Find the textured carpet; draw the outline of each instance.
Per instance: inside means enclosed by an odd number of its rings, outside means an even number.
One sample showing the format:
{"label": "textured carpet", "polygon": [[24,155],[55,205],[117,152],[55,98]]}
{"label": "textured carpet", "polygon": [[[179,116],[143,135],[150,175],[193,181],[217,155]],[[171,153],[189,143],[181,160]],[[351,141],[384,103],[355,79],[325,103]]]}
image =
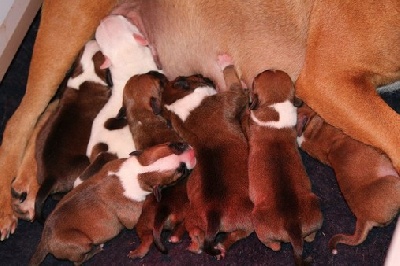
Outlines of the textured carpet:
{"label": "textured carpet", "polygon": [[[322,228],[318,233],[314,242],[305,244],[304,256],[312,258],[314,265],[383,265],[383,264],[395,225],[394,221],[384,228],[376,228],[371,231],[366,241],[357,247],[338,245],[338,254],[333,257],[328,250],[327,243],[331,236],[340,232],[354,232],[355,219],[345,203],[338,188],[333,171],[327,167],[303,153],[303,160],[313,185],[314,192],[320,197],[324,220]],[[218,261],[205,254],[196,255],[185,250],[189,243],[188,235],[181,244],[166,244],[170,254],[164,255],[160,253],[153,247],[148,255],[140,260],[131,260],[126,256],[130,250],[138,246],[139,242],[134,230],[124,230],[119,236],[105,244],[104,251],[93,258],[85,265],[292,265],[292,251],[289,244],[284,244],[281,251],[275,252],[265,247],[259,242],[254,234],[234,245],[223,261]],[[6,122],[17,107],[24,92],[32,49],[40,19],[38,15],[34,21],[3,81],[0,85],[0,132],[3,132]],[[19,220],[18,228],[15,233],[10,239],[0,243],[0,265],[26,265],[31,257],[40,238],[42,227],[38,222],[31,223]],[[382,96],[388,104],[400,113],[400,91],[393,93],[387,93]],[[60,261],[49,255],[44,262],[44,265],[70,265],[70,263]],[[49,200],[46,204],[46,211],[51,210],[56,202]]]}

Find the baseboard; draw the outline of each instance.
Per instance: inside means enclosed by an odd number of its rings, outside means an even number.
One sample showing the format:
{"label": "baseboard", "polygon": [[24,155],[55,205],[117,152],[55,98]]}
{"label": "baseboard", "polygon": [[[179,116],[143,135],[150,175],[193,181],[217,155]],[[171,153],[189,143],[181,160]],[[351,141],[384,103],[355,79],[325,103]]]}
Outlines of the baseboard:
{"label": "baseboard", "polygon": [[[10,64],[34,18],[36,15],[43,1],[44,0],[28,0],[24,1],[16,0],[11,0],[12,4],[10,5],[11,7],[6,13],[0,25],[0,81],[2,80]],[[0,2],[0,9],[2,5]]]}

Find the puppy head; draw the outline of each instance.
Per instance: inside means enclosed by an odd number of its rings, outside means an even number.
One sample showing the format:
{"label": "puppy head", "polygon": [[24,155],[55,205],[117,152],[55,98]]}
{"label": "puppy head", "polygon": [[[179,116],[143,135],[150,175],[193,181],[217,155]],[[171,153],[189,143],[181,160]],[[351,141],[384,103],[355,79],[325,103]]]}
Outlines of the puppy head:
{"label": "puppy head", "polygon": [[297,118],[296,109],[295,105],[299,105],[300,100],[296,100],[294,96],[294,86],[289,76],[285,72],[268,70],[259,74],[255,79],[253,83],[250,108],[251,109],[250,116],[253,122],[257,125],[267,127],[279,129],[284,128],[291,128],[295,126]]}
{"label": "puppy head", "polygon": [[146,110],[153,111],[154,114],[159,114],[161,111],[161,96],[168,81],[166,77],[161,73],[155,71],[151,71],[151,72],[144,74],[134,76],[130,78],[126,85],[124,89],[123,100],[124,106],[128,112],[133,108],[140,110]]}
{"label": "puppy head", "polygon": [[124,17],[120,15],[110,15],[103,19],[97,29],[95,35],[95,37],[102,51],[106,57],[106,59],[101,67],[104,68],[117,64],[124,66],[134,59],[142,61],[145,59],[137,55],[142,54],[144,46],[148,44],[135,25],[131,23]]}
{"label": "puppy head", "polygon": [[138,180],[140,185],[143,190],[154,193],[157,199],[159,199],[161,194],[160,193],[161,189],[166,186],[171,185],[176,182],[181,178],[186,177],[190,171],[196,164],[196,159],[194,155],[194,150],[188,144],[177,142],[173,143],[167,143],[154,146],[143,151],[137,151],[132,153],[136,158],[141,167],[138,171]]}
{"label": "puppy head", "polygon": [[278,70],[267,70],[259,74],[258,74],[254,80],[252,89],[251,98],[252,102],[251,109],[255,110],[263,106],[269,106],[275,103],[280,103],[284,102],[288,100],[292,103],[296,102],[295,101],[294,94],[294,87],[293,83],[290,78],[285,72]]}
{"label": "puppy head", "polygon": [[101,66],[105,59],[104,55],[100,50],[98,43],[94,40],[89,40],[86,44],[78,56],[78,57],[74,64],[74,69],[71,76],[68,81],[67,86],[78,90],[82,83],[87,82],[91,82],[105,86],[112,87],[112,82],[110,78],[110,74],[109,69],[101,69]]}

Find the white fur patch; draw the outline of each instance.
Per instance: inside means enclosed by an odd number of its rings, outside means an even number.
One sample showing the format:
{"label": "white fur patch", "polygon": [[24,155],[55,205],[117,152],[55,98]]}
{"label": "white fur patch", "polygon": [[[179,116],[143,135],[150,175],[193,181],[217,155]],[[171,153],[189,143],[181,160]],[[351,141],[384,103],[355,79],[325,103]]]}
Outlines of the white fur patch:
{"label": "white fur patch", "polygon": [[109,172],[109,175],[114,175],[118,176],[124,189],[124,196],[132,200],[139,201],[143,201],[147,195],[151,193],[142,189],[138,181],[138,175],[143,173],[156,172],[160,172],[177,169],[182,161],[182,155],[175,155],[173,154],[159,159],[150,165],[142,167],[135,156],[128,158],[121,166],[118,172]]}
{"label": "white fur patch", "polygon": [[80,62],[82,66],[83,73],[76,77],[72,77],[68,80],[67,85],[69,87],[78,90],[81,84],[86,81],[89,81],[104,85],[108,85],[104,81],[100,79],[96,73],[93,61],[93,57],[100,49],[99,44],[94,40],[90,40],[92,41],[87,42],[84,49]]}
{"label": "white fur patch", "polygon": [[127,81],[133,76],[139,74],[146,73],[152,70],[158,70],[149,47],[139,44],[134,38],[134,33],[139,33],[138,29],[125,18],[121,16],[112,15],[104,19],[100,24],[96,32],[96,39],[104,55],[107,56],[111,63],[110,69],[113,82],[112,94],[109,100],[94,120],[91,134],[86,152],[87,156],[91,155],[93,147],[98,143],[103,143],[107,144],[110,152],[115,154],[120,158],[126,158],[135,148],[132,136],[128,126],[118,130],[108,130],[104,128],[104,123],[110,118],[115,118],[123,104],[123,90]]}
{"label": "white fur patch", "polygon": [[170,105],[165,105],[166,108],[177,115],[183,121],[185,121],[192,111],[200,105],[203,100],[204,99],[208,97],[216,94],[216,92],[215,88],[207,86],[208,87],[201,87],[197,88],[190,94],[176,101]]}
{"label": "white fur patch", "polygon": [[255,116],[254,111],[251,111],[250,114],[251,119],[258,125],[264,127],[269,127],[279,129],[291,127],[295,126],[297,122],[297,108],[293,106],[293,104],[288,100],[284,101],[286,102],[272,104],[268,107],[275,109],[279,114],[279,120],[277,121],[262,121],[260,120]]}
{"label": "white fur patch", "polygon": [[74,187],[75,188],[79,185],[83,183],[83,181],[79,176],[74,182],[73,188]]}

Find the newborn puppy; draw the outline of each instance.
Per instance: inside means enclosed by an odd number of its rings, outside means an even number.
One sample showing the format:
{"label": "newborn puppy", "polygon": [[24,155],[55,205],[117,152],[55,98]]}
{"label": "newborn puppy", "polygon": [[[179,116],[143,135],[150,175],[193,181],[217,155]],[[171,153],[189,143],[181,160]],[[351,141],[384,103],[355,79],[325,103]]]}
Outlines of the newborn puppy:
{"label": "newborn puppy", "polygon": [[311,184],[302,162],[296,141],[296,127],[297,115],[295,106],[294,87],[289,76],[285,72],[268,70],[261,73],[255,78],[252,90],[252,103],[248,122],[249,126],[248,135],[250,149],[249,156],[249,186],[250,198],[254,204],[252,215],[254,229],[261,242],[275,251],[280,250],[280,242],[290,242],[293,248],[296,265],[302,264],[303,238],[307,236],[306,240],[313,240],[316,232],[321,226],[323,220],[317,196],[311,190]]}
{"label": "newborn puppy", "polygon": [[168,143],[151,147],[141,152],[134,152],[132,156],[126,159],[117,159],[106,164],[102,170],[70,192],[61,200],[45,222],[41,240],[31,260],[29,265],[39,265],[44,259],[48,253],[52,253],[56,258],[69,260],[80,265],[102,250],[103,244],[117,235],[124,227],[131,229],[135,226],[142,211],[143,202],[146,196],[154,191],[158,193],[159,186],[166,186],[176,181],[186,172],[185,168],[189,169],[193,168],[196,162],[193,149],[188,145],[181,143]]}
{"label": "newborn puppy", "polygon": [[[199,253],[203,250],[207,253],[221,258],[234,242],[249,235],[252,231],[250,216],[253,206],[248,195],[248,182],[247,169],[248,147],[238,119],[246,105],[248,97],[241,89],[235,89],[216,94],[215,86],[208,80],[198,75],[185,78],[177,78],[166,87],[163,94],[163,100],[166,111],[163,115],[170,120],[173,127],[185,141],[194,147],[198,163],[187,182],[187,191],[190,203],[190,207],[185,220],[185,226],[191,238],[190,251]],[[215,238],[218,232],[228,232],[228,237],[223,243],[215,244]]]}
{"label": "newborn puppy", "polygon": [[[123,106],[125,115],[136,147],[141,150],[161,143],[183,141],[172,128],[168,126],[165,119],[158,115],[161,111],[161,94],[168,81],[164,75],[156,71],[152,71],[146,74],[136,75],[129,79],[124,89],[123,100]],[[187,197],[186,188],[186,178],[176,185],[166,188],[162,192],[161,200],[158,196],[152,194],[147,196],[143,206],[143,211],[136,226],[136,230],[141,242],[137,248],[129,253],[129,258],[142,258],[147,254],[154,240],[156,245],[162,252],[166,253],[167,251],[160,239],[160,234],[163,229],[175,229],[169,241],[177,243],[185,232],[183,222],[189,202]]]}
{"label": "newborn puppy", "polygon": [[36,142],[37,179],[40,187],[37,193],[35,205],[35,217],[42,220],[42,210],[43,204],[49,194],[60,192],[67,192],[73,188],[73,182],[89,164],[89,160],[86,156],[86,150],[93,121],[99,112],[107,102],[111,92],[107,82],[107,73],[106,69],[100,69],[101,65],[105,60],[96,41],[88,41],[78,60],[78,64],[68,81],[67,86],[62,94],[57,110],[50,116],[39,133]]}
{"label": "newborn puppy", "polygon": [[131,151],[135,149],[134,143],[126,121],[115,119],[122,105],[123,97],[123,90],[127,81],[133,76],[137,74],[146,73],[152,70],[157,70],[157,66],[153,59],[153,56],[149,48],[146,41],[135,26],[122,16],[110,15],[101,21],[97,29],[95,36],[101,50],[106,57],[103,67],[109,67],[111,72],[113,82],[112,95],[107,103],[94,120],[90,138],[86,153],[92,163],[100,152],[109,152],[119,158],[127,157]]}
{"label": "newborn puppy", "polygon": [[384,226],[391,222],[396,216],[400,209],[400,178],[387,156],[370,146],[366,145],[351,138],[336,128],[328,124],[310,108],[304,104],[298,111],[298,141],[300,145],[307,153],[333,168],[335,172],[337,181],[343,196],[351,210],[357,218],[355,231],[353,235],[340,234],[333,236],[329,242],[329,248],[332,250],[333,254],[337,254],[336,244],[341,243],[349,245],[357,245],[363,242],[366,238],[369,231],[375,226]]}

